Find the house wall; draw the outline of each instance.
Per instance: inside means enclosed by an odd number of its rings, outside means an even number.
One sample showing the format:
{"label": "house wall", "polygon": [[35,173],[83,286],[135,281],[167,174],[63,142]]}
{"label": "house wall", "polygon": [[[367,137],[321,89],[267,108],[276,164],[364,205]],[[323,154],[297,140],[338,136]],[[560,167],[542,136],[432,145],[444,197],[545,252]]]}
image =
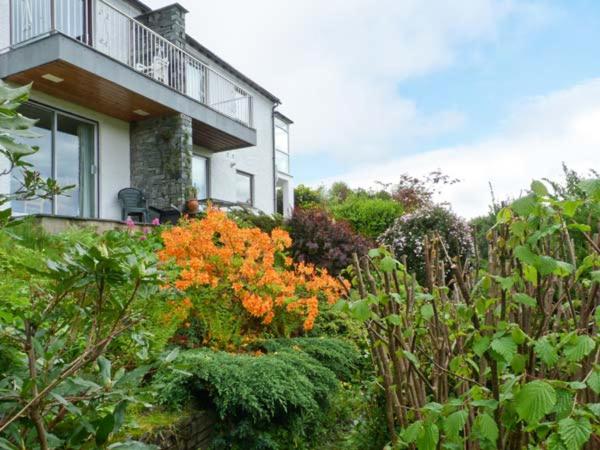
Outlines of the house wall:
{"label": "house wall", "polygon": [[141,14],[141,10],[134,6],[125,0],[104,0],[112,6],[132,17],[135,17]]}
{"label": "house wall", "polygon": [[118,190],[130,186],[130,130],[129,123],[101,114],[89,109],[49,96],[40,92],[32,91],[31,99],[48,106],[89,119],[98,123],[98,143],[99,213],[99,218],[121,220],[121,209],[117,199]]}
{"label": "house wall", "polygon": [[0,11],[4,12],[0,16],[0,51],[11,45],[10,44],[10,18],[9,9],[10,11],[9,2],[11,0],[0,0]]}
{"label": "house wall", "polygon": [[235,181],[236,171],[241,171],[253,175],[254,183],[254,206],[268,214],[274,213],[274,188],[272,126],[271,102],[260,97],[255,97],[254,112],[255,125],[257,132],[257,146],[236,150],[216,153],[194,145],[195,152],[209,158],[210,196],[215,199],[236,202],[236,188]]}

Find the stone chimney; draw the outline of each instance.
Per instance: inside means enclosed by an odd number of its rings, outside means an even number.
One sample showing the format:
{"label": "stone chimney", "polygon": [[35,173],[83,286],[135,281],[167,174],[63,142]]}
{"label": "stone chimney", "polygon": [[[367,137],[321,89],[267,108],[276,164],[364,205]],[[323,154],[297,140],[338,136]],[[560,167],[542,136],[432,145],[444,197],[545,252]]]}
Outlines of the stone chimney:
{"label": "stone chimney", "polygon": [[165,38],[181,48],[185,47],[186,38],[185,23],[185,16],[188,11],[178,3],[175,3],[150,12],[137,17],[138,20]]}

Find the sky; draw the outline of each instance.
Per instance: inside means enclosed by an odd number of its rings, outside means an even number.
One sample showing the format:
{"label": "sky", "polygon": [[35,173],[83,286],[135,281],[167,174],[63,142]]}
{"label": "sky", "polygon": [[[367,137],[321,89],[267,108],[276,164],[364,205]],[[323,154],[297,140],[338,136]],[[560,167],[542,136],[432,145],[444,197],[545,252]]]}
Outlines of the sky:
{"label": "sky", "polygon": [[[461,182],[445,189],[438,200],[449,201],[456,212],[468,218],[487,213],[490,200],[490,183],[498,200],[520,195],[533,179],[560,178],[562,162],[581,172],[600,167],[600,2],[596,0],[353,0],[221,0],[217,1],[179,0],[189,11],[186,28],[190,35],[282,100],[281,111],[295,121],[291,131],[291,170],[296,184],[319,186],[342,180],[354,187],[373,187],[377,181],[394,183],[405,172],[417,177],[438,169]],[[163,0],[146,0],[147,5],[156,8],[172,2]]]}

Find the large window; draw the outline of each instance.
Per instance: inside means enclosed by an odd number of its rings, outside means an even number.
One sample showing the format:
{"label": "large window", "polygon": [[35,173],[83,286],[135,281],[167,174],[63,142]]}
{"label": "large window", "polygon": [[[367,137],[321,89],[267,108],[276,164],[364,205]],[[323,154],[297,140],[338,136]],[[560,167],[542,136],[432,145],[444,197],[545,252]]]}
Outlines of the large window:
{"label": "large window", "polygon": [[[33,130],[39,137],[23,139],[28,145],[40,147],[38,151],[27,159],[44,178],[55,178],[61,186],[73,186],[66,194],[45,200],[14,201],[12,205],[15,214],[54,214],[70,216],[95,217],[96,213],[96,128],[94,124],[35,104],[25,104],[20,111],[22,115],[39,120]],[[22,176],[20,171],[15,171],[11,178],[11,192],[17,191],[21,187]]]}
{"label": "large window", "polygon": [[237,202],[250,205],[253,205],[253,176],[249,174],[242,172],[238,171],[236,174],[236,198]]}
{"label": "large window", "polygon": [[288,174],[290,170],[289,163],[289,125],[278,118],[275,118],[275,138],[276,160],[277,170]]}
{"label": "large window", "polygon": [[198,194],[198,199],[204,199],[208,198],[209,192],[209,186],[208,177],[209,171],[208,162],[208,158],[198,155],[193,155],[192,162],[192,183],[194,187],[196,187]]}

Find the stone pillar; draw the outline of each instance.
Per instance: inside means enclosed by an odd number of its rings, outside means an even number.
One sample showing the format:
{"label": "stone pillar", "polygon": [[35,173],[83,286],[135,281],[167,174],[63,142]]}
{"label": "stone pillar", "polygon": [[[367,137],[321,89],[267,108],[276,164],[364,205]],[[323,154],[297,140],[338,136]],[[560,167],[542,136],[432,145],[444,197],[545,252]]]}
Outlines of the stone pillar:
{"label": "stone pillar", "polygon": [[142,23],[181,48],[185,48],[186,37],[185,26],[185,15],[188,11],[178,3],[176,3],[144,14],[136,18]]}
{"label": "stone pillar", "polygon": [[131,132],[131,186],[140,189],[145,194],[150,206],[155,206],[161,208],[167,208],[172,204],[181,209],[186,199],[186,190],[191,184],[192,138],[192,119],[186,115],[178,114],[172,116],[152,118],[132,123],[130,128]]}

